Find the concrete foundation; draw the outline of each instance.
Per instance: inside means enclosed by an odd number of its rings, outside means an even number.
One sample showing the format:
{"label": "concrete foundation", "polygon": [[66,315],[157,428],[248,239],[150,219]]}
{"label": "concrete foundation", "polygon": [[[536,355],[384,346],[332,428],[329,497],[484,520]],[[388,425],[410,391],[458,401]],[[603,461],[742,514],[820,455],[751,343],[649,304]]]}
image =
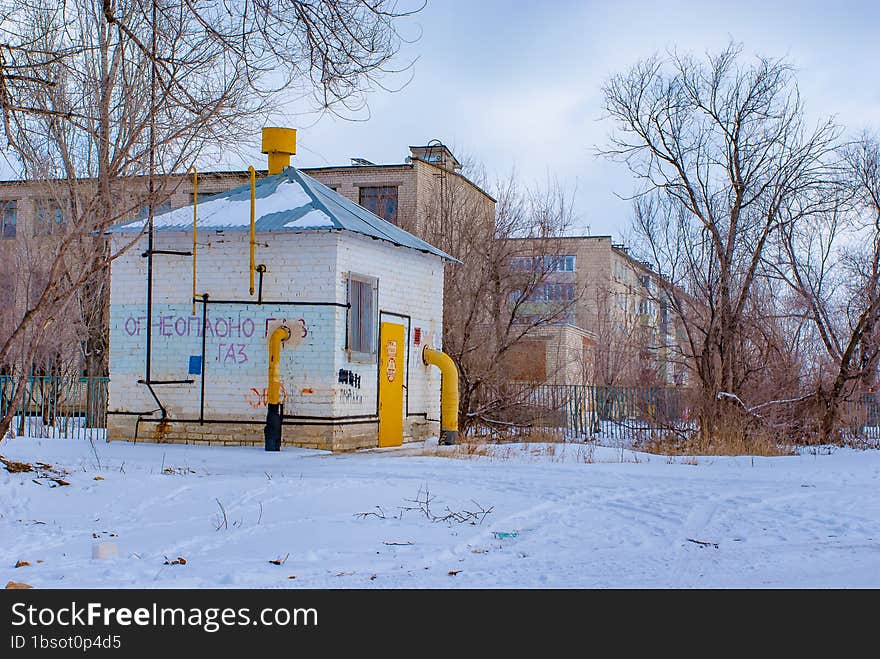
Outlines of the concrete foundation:
{"label": "concrete foundation", "polygon": [[[218,446],[264,446],[263,423],[216,422],[204,423],[169,420],[164,423],[153,419],[140,419],[133,415],[109,414],[107,424],[107,441],[124,441],[156,443],[196,444]],[[343,421],[332,425],[329,421],[326,425],[308,424],[286,421],[282,427],[282,445],[336,451],[345,451],[378,447],[378,423],[374,421],[352,423]],[[420,416],[408,418],[404,425],[404,442],[420,441],[439,434],[439,422],[427,420]]]}

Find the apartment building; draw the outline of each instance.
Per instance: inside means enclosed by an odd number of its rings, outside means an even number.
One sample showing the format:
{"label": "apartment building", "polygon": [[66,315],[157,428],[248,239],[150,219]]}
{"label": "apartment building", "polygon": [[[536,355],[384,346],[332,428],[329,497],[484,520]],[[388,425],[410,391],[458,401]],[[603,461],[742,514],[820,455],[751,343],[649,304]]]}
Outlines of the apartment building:
{"label": "apartment building", "polygon": [[[524,305],[525,313],[555,305],[563,311],[551,325],[538,333],[543,341],[546,358],[542,360],[532,351],[532,363],[548,365],[541,368],[535,367],[525,375],[540,381],[571,380],[579,374],[582,382],[593,384],[683,384],[685,373],[678,348],[684,342],[683,329],[672,313],[659,285],[661,275],[653,271],[649,265],[633,257],[625,246],[612,241],[611,236],[570,236],[546,240],[518,239],[518,256],[511,259],[511,271],[516,272],[541,271],[541,282],[530,294],[529,305]],[[580,353],[573,345],[572,333],[582,332]],[[573,368],[573,362],[579,362],[581,369]],[[533,347],[540,351],[541,347],[536,343]]]}

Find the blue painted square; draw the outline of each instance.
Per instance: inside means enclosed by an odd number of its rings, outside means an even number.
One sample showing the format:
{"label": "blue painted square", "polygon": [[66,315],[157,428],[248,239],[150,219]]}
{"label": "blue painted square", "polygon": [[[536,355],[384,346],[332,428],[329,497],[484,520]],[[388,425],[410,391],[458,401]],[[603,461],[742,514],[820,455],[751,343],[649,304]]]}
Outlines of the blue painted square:
{"label": "blue painted square", "polygon": [[200,375],[202,371],[202,359],[200,355],[194,355],[189,357],[189,365],[188,374],[193,375]]}

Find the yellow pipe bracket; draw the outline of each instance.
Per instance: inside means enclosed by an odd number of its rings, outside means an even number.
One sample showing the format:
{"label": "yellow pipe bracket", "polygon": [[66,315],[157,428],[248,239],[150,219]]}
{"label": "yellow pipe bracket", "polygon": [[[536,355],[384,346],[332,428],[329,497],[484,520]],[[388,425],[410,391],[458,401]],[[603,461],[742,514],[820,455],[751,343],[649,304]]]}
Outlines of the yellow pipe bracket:
{"label": "yellow pipe bracket", "polygon": [[458,430],[459,398],[459,375],[457,367],[451,357],[442,351],[426,347],[423,352],[423,360],[426,365],[432,365],[438,367],[442,375],[441,392],[441,430],[439,443],[445,445],[453,445],[457,442]]}

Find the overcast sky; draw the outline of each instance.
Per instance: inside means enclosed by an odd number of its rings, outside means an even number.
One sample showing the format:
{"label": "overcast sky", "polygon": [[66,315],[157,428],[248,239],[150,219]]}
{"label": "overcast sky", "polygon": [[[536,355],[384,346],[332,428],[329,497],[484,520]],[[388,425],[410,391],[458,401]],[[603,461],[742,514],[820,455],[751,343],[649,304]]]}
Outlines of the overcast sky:
{"label": "overcast sky", "polygon": [[606,77],[657,51],[673,47],[698,53],[720,49],[732,39],[742,43],[746,53],[788,57],[798,70],[797,78],[810,116],[833,115],[852,132],[871,126],[880,131],[880,5],[877,0],[839,2],[713,1],[690,2],[670,0],[603,2],[499,0],[428,0],[427,8],[403,27],[404,33],[422,37],[402,50],[405,57],[417,57],[410,84],[395,94],[379,90],[369,96],[370,118],[362,122],[346,122],[330,117],[298,116],[289,122],[298,129],[299,152],[294,161],[298,167],[349,164],[350,157],[362,157],[377,163],[399,163],[408,155],[407,146],[440,139],[458,154],[467,154],[484,163],[491,176],[505,175],[514,167],[524,182],[538,182],[554,175],[571,190],[576,187],[575,207],[582,233],[623,235],[630,221],[630,204],[615,197],[631,193],[634,182],[622,166],[594,156],[594,150],[605,140],[611,125],[602,119],[601,86]]}

